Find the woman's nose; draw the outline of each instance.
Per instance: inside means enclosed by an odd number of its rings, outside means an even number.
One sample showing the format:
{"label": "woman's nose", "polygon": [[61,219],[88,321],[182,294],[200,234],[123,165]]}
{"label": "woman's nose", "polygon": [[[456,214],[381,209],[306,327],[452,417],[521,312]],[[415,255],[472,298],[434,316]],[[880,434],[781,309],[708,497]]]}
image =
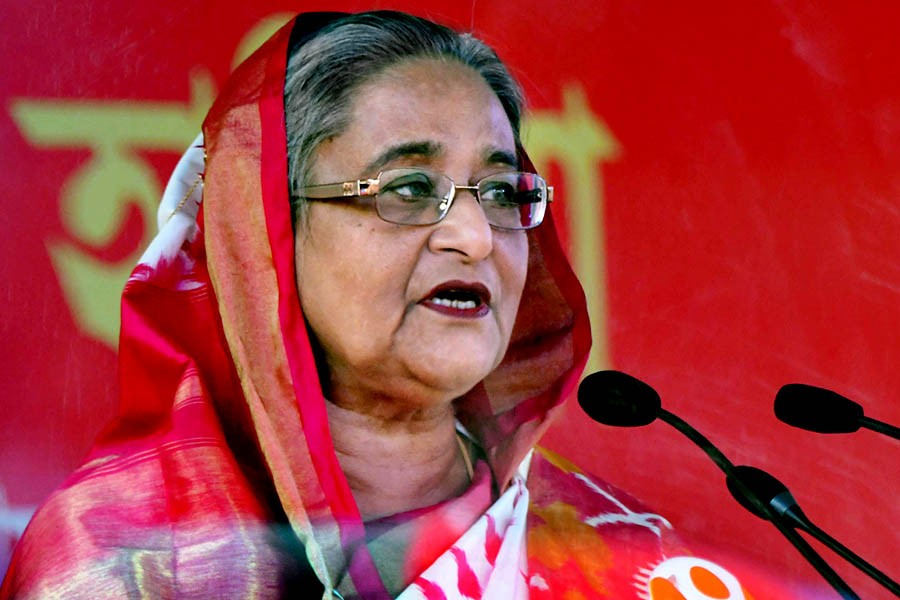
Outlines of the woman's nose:
{"label": "woman's nose", "polygon": [[451,251],[458,252],[466,256],[470,261],[475,262],[485,259],[489,256],[493,248],[493,232],[478,201],[470,190],[458,190],[447,214],[436,226],[429,239],[429,245],[433,251]]}

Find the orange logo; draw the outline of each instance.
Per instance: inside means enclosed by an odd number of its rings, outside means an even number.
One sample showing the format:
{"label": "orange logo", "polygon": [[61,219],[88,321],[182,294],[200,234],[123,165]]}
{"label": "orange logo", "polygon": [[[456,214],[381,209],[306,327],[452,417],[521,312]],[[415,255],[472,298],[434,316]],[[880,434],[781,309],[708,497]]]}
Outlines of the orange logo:
{"label": "orange logo", "polygon": [[736,578],[729,572],[720,566],[707,560],[693,557],[676,557],[665,561],[652,571],[649,578],[650,600],[750,600]]}

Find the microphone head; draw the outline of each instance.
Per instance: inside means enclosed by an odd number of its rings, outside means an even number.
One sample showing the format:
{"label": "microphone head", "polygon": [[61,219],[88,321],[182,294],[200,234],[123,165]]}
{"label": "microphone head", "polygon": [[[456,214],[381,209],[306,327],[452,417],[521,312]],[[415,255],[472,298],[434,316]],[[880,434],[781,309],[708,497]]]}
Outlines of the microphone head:
{"label": "microphone head", "polygon": [[597,422],[612,426],[634,427],[647,425],[655,420],[661,407],[661,399],[657,392],[647,384],[627,374],[611,370],[593,372],[580,383],[578,391],[578,402],[587,415]]}
{"label": "microphone head", "polygon": [[775,415],[780,420],[790,425],[819,433],[849,433],[857,431],[860,427],[860,420],[864,412],[860,405],[832,391],[804,384],[795,383],[784,385],[777,393],[774,404]]}

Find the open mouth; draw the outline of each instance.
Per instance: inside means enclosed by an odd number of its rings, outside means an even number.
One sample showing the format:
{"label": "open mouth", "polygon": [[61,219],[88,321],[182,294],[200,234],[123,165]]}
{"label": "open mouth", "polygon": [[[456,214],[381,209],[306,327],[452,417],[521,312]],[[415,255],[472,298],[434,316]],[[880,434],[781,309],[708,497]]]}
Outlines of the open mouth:
{"label": "open mouth", "polygon": [[489,311],[490,293],[486,287],[480,283],[446,282],[434,288],[421,303],[427,307],[448,315],[464,317],[477,317],[485,314]]}

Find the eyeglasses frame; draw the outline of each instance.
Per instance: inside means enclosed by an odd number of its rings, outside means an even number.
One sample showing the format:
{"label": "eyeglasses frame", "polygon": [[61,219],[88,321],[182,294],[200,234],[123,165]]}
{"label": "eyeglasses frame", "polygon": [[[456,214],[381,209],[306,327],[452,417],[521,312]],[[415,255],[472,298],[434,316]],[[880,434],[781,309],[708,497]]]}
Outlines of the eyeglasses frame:
{"label": "eyeglasses frame", "polygon": [[[307,186],[299,189],[297,197],[317,201],[341,200],[355,197],[376,196],[379,190],[380,180],[385,171],[390,171],[396,169],[389,169],[380,172],[376,178],[361,180],[356,180]],[[457,185],[453,179],[446,175],[425,169],[421,169],[422,171],[439,175],[450,181],[451,187],[449,197],[441,198],[442,202],[438,207],[444,214],[434,223],[424,224],[407,223],[402,225],[417,226],[427,226],[441,222],[447,215],[456,197],[457,190],[469,190],[479,203],[481,203],[478,185]],[[540,178],[546,185],[548,205],[553,202],[553,186],[547,185],[545,180],[535,173],[517,171],[513,172],[534,175]],[[494,227],[515,231],[532,229],[540,225],[540,223],[534,227],[522,229],[507,228],[491,224]],[[485,179],[501,173],[486,176],[475,183],[480,183]],[[316,194],[327,194],[321,196]],[[310,194],[311,190],[314,195]]]}

